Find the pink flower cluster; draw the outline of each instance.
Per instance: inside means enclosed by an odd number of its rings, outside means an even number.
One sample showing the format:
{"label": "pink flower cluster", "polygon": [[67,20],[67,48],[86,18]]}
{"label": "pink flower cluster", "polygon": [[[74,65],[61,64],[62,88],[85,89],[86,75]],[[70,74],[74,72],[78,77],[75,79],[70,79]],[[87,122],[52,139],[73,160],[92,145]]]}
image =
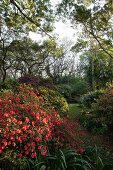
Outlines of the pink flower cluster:
{"label": "pink flower cluster", "polygon": [[18,158],[25,156],[33,158],[37,156],[37,154],[41,153],[41,155],[46,156],[48,151],[47,142],[51,141],[54,137],[54,132],[55,126],[57,126],[61,125],[64,121],[54,109],[46,108],[45,107],[43,98],[39,96],[37,96],[33,89],[29,86],[28,86],[24,84],[19,86],[17,90],[19,92],[17,93],[11,92],[3,93],[3,94],[0,98],[0,153],[3,154],[9,149],[15,153],[16,153]]}

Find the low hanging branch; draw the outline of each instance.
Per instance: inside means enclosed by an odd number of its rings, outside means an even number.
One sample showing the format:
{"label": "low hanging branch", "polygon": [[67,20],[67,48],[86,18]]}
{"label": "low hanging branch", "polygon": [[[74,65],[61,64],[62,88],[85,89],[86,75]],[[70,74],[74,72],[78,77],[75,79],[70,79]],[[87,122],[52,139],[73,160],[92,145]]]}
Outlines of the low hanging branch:
{"label": "low hanging branch", "polygon": [[[113,59],[113,57],[103,46],[95,34],[93,28],[92,22],[92,18],[90,18],[90,25],[91,31],[88,32],[95,38],[95,39],[98,43],[101,49],[108,55],[109,55],[109,57]],[[87,31],[88,31],[88,30],[87,29]]]}
{"label": "low hanging branch", "polygon": [[51,38],[54,38],[49,34],[42,28],[37,24],[39,23],[37,23],[31,18],[26,15],[15,1],[16,0],[10,0],[10,4],[11,2],[19,11],[26,19],[35,25],[40,28],[40,30],[44,32],[45,34]]}
{"label": "low hanging branch", "polygon": [[113,57],[102,45],[95,34],[92,32],[91,33],[91,34],[95,39],[98,43],[102,50],[107,54],[113,59]]}

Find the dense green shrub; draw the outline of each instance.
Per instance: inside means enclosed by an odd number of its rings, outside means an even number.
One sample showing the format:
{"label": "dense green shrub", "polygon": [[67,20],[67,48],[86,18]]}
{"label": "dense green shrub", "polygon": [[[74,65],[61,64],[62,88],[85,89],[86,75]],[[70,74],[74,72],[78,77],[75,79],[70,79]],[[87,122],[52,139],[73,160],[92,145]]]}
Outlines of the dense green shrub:
{"label": "dense green shrub", "polygon": [[104,94],[105,92],[106,91],[102,89],[100,90],[96,90],[88,93],[83,96],[82,95],[81,102],[83,105],[84,106],[87,108],[91,108],[92,103],[95,103],[96,101],[96,99],[98,99],[100,95]]}
{"label": "dense green shrub", "polygon": [[101,123],[97,121],[96,116],[91,113],[93,112],[84,112],[78,115],[78,117],[80,122],[88,131],[93,133],[94,134],[104,134],[108,129],[107,125],[105,124],[101,124]]}
{"label": "dense green shrub", "polygon": [[99,99],[97,99],[96,104],[95,102],[92,106],[92,113],[95,117],[95,120],[102,125],[106,125],[110,126],[112,125],[113,127],[113,90],[110,90],[108,91],[104,94],[99,97]]}
{"label": "dense green shrub", "polygon": [[72,97],[72,90],[73,92],[71,85],[65,84],[59,84],[61,85],[57,85],[57,90],[69,101],[73,100],[71,99]]}
{"label": "dense green shrub", "polygon": [[73,84],[71,86],[73,90],[73,97],[75,95],[80,96],[86,93],[87,92],[86,85],[85,81],[79,78],[75,78],[76,79],[71,82],[69,83]]}
{"label": "dense green shrub", "polygon": [[0,90],[8,89],[12,89],[11,90],[15,88],[16,85],[17,87],[18,83],[15,79],[10,79],[4,82],[0,82]]}
{"label": "dense green shrub", "polygon": [[67,101],[65,99],[58,91],[54,90],[44,87],[39,87],[39,91],[40,95],[44,98],[46,108],[47,107],[53,107],[58,111],[61,116],[62,117],[67,116],[67,115],[69,111],[69,109]]}
{"label": "dense green shrub", "polygon": [[71,103],[75,102],[79,102],[80,98],[80,96],[86,93],[87,92],[87,88],[86,84],[84,80],[78,77],[70,76],[63,76],[65,77],[61,77],[58,83],[57,87],[59,92]]}
{"label": "dense green shrub", "polygon": [[[113,90],[111,89],[107,89],[105,93],[105,91],[103,91],[103,94],[99,95],[99,96],[97,95],[95,100],[94,99],[92,103],[90,103],[90,107],[89,111],[83,112],[81,116],[79,116],[79,118],[81,122],[86,128],[94,133],[103,134],[108,130],[113,127]],[[98,99],[97,97],[98,96]]]}
{"label": "dense green shrub", "polygon": [[66,98],[68,102],[72,103],[75,102],[79,102],[80,98],[80,96],[84,94],[86,92],[85,87],[78,83],[74,84],[71,84],[71,82],[68,84],[61,84],[57,85],[57,88],[60,93]]}

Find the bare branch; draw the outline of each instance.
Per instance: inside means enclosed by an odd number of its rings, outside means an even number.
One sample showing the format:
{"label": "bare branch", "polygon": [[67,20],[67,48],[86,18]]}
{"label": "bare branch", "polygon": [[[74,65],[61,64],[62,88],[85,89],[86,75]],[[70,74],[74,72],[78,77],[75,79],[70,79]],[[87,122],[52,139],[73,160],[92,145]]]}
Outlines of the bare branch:
{"label": "bare branch", "polygon": [[88,30],[86,25],[85,24],[84,22],[85,29],[91,34],[89,35],[92,35],[98,43],[101,48],[109,57],[113,59],[113,57],[103,46],[96,35],[95,34],[93,28],[92,22],[90,18],[90,25],[91,31]]}
{"label": "bare branch", "polygon": [[37,24],[39,23],[37,23],[31,18],[26,15],[19,6],[14,0],[10,0],[10,1],[19,11],[26,19],[35,25],[40,28],[40,30],[44,32],[45,34],[51,38],[54,38],[49,34],[42,28]]}

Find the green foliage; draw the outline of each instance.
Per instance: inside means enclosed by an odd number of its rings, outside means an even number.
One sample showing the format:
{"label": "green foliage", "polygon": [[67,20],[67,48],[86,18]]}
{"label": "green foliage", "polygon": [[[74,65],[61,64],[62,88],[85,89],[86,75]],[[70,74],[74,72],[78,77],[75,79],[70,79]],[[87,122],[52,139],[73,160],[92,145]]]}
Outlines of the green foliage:
{"label": "green foliage", "polygon": [[[113,115],[113,106],[112,108],[113,102],[113,94],[112,89],[109,89],[105,91],[102,91],[102,93],[98,95],[99,94],[92,96],[95,98],[88,98],[88,100],[85,100],[84,105],[91,109],[89,109],[89,111],[84,112],[79,118],[81,122],[88,130],[93,132],[94,133],[103,134],[108,130],[110,130],[113,126],[113,119],[112,121]],[[88,101],[89,103],[86,102]]]}
{"label": "green foliage", "polygon": [[76,52],[80,52],[87,47],[88,43],[89,42],[82,40],[84,39],[78,39],[76,44],[73,46],[72,46],[71,50]]}
{"label": "green foliage", "polygon": [[111,90],[112,88],[113,90],[113,82],[109,83],[107,83],[107,88]]}
{"label": "green foliage", "polygon": [[105,90],[101,89],[100,90],[96,90],[88,93],[83,96],[82,95],[81,102],[83,105],[84,106],[87,108],[91,108],[92,103],[95,103],[96,101],[100,96],[101,95],[105,93]]}
{"label": "green foliage", "polygon": [[75,170],[73,169],[82,170],[87,170],[85,169],[89,170],[91,169],[90,166],[90,164],[86,161],[83,159],[81,155],[76,153],[75,151],[69,149],[65,149],[63,150],[59,150],[54,156],[46,158],[49,160],[50,168],[50,170],[59,170],[57,169],[62,170]]}
{"label": "green foliage", "polygon": [[49,54],[50,53],[53,57],[54,58],[58,58],[63,55],[63,48],[58,46],[58,45],[55,38],[51,38],[51,39],[44,41],[43,45],[45,48],[45,52]]}
{"label": "green foliage", "polygon": [[71,76],[66,76],[62,77],[59,81],[59,85],[57,85],[58,91],[70,102],[78,102],[80,98],[80,96],[84,94],[86,91],[86,85],[85,81],[77,77]]}
{"label": "green foliage", "polygon": [[79,120],[82,125],[90,132],[94,134],[104,134],[108,129],[109,128],[105,125],[107,124],[102,124],[98,122],[97,121],[95,115],[93,115],[91,111],[87,112],[84,112],[78,115]]}
{"label": "green foliage", "polygon": [[[111,0],[103,2],[103,6],[100,5],[102,5],[100,1],[92,1],[93,7],[91,5],[87,5],[91,3],[91,2],[87,4],[85,1],[63,0],[62,1],[58,8],[58,15],[60,12],[60,16],[62,14],[64,17],[70,19],[70,20],[74,26],[75,25],[78,23],[80,23],[83,27],[84,28],[82,36],[83,38],[83,34],[86,35],[87,38],[91,38],[95,39],[98,43],[99,46],[104,52],[105,53],[112,58],[112,53],[111,49],[113,45],[112,42],[111,29],[112,31],[112,22],[113,8],[113,4]],[[105,34],[108,38],[106,42]],[[91,44],[90,42],[90,44],[89,47]]]}
{"label": "green foliage", "polygon": [[75,82],[71,85],[73,86],[71,86],[73,91],[72,93],[73,99],[74,97],[76,101],[76,96],[80,97],[82,95],[85,93],[86,93],[87,89],[86,91],[86,85],[85,81],[80,79],[81,78],[77,78],[76,80],[75,78]]}
{"label": "green foliage", "polygon": [[[6,0],[4,0],[0,2],[1,7],[0,10],[2,11],[0,11],[2,15],[5,20],[7,26],[11,28],[14,27],[19,30],[18,31],[22,29],[23,32],[32,30],[35,31],[37,30],[37,27],[46,32],[51,31],[52,27],[51,23],[53,22],[54,18],[52,12],[52,8],[50,3],[49,0],[44,1],[34,1],[28,0],[24,1],[22,0],[18,1],[10,0],[12,1]],[[42,21],[43,19],[43,23]]]}
{"label": "green foliage", "polygon": [[19,85],[18,84],[18,82],[14,79],[10,79],[4,82],[0,82],[0,90],[4,90],[7,89],[8,90],[9,89],[14,90],[15,86]]}
{"label": "green foliage", "polygon": [[[19,75],[23,76],[27,75],[31,75],[35,76],[37,75],[41,77],[42,74],[43,76],[43,72],[47,72],[45,73],[49,76],[47,77],[51,77],[52,74],[51,71],[49,72],[49,68],[53,61],[51,60],[55,60],[61,57],[63,53],[63,48],[59,46],[55,39],[50,39],[46,40],[41,43],[32,41],[31,39],[24,36],[24,38],[22,35],[21,39],[18,35],[14,40],[14,36],[12,33],[10,36],[10,31],[7,29],[2,33],[3,41],[0,42],[0,57],[1,61],[0,64],[1,75],[0,80],[2,81],[6,81],[7,77],[13,77],[17,78]],[[12,40],[10,43],[9,39],[11,35]],[[50,59],[48,62],[46,61],[49,59]]]}
{"label": "green foliage", "polygon": [[89,146],[89,148],[88,146],[83,154],[83,155],[78,154],[74,151],[66,148],[66,149],[61,150],[61,149],[56,152],[45,157],[38,156],[34,159],[19,159],[15,161],[17,162],[10,162],[6,160],[2,162],[2,166],[0,167],[3,167],[2,170],[6,170],[7,166],[4,164],[7,163],[8,165],[8,170],[12,170],[13,167],[13,170],[32,170],[30,169],[37,170],[77,170],[75,169],[80,170],[112,170],[113,168],[113,159],[110,155],[109,151],[105,150],[107,149],[98,148],[96,145],[95,147]]}
{"label": "green foliage", "polygon": [[65,84],[59,84],[61,85],[57,85],[57,88],[60,93],[69,101],[71,100],[71,98],[72,90],[71,85]]}
{"label": "green foliage", "polygon": [[61,117],[67,116],[69,109],[68,104],[63,96],[57,91],[44,87],[39,87],[39,91],[41,96],[44,98],[46,108],[47,107],[54,107],[59,113]]}
{"label": "green foliage", "polygon": [[99,99],[97,99],[96,104],[95,102],[92,106],[92,113],[94,116],[97,122],[101,124],[102,125],[106,125],[108,126],[113,125],[113,92],[112,90],[108,90],[107,92],[99,97]]}
{"label": "green foliage", "polygon": [[90,49],[90,50],[86,52],[86,51],[81,54],[83,55],[80,55],[80,61],[79,65],[81,74],[83,74],[85,79],[91,90],[94,90],[96,86],[100,88],[105,88],[106,84],[109,84],[107,83],[112,82],[113,72],[112,68],[113,66],[113,59],[109,57],[101,50],[99,48],[97,45],[95,45],[94,46],[95,42],[94,40],[90,40],[93,45],[93,49],[93,51],[91,46]]}
{"label": "green foliage", "polygon": [[99,122],[97,117],[92,107],[94,105],[98,102],[98,99],[106,93],[106,90],[97,90],[92,92],[91,92],[87,94],[82,97],[81,102],[83,106],[83,110],[85,111],[80,112],[82,113],[78,115],[79,119],[82,124],[87,130],[92,132],[93,133],[100,134],[104,134],[108,129],[106,124],[102,123]]}
{"label": "green foliage", "polygon": [[[90,90],[94,90],[95,86],[97,86],[97,85],[102,88],[105,87],[105,86],[107,82],[111,82],[113,78],[113,69],[112,71],[113,65],[113,50],[112,52],[113,44],[113,34],[111,33],[112,27],[113,5],[112,0],[108,1],[104,1],[102,7],[101,1],[82,1],[66,0],[62,0],[61,4],[60,4],[58,9],[60,13],[60,15],[62,14],[66,18],[70,19],[71,23],[75,26],[79,23],[83,26],[82,33],[78,39],[77,43],[71,49],[77,53],[81,52],[80,56],[79,69],[80,74],[86,79],[87,83],[89,86]],[[85,58],[83,57],[87,57],[87,59]]]}
{"label": "green foliage", "polygon": [[61,150],[61,149],[59,150],[53,154],[47,155],[49,156],[43,157],[37,156],[36,158],[31,160],[32,159],[21,159],[21,158],[16,162],[10,163],[12,162],[3,162],[2,166],[3,165],[4,165],[2,170],[6,170],[7,166],[5,166],[5,163],[8,163],[9,167],[9,169],[8,170],[27,170],[32,170],[30,169],[37,170],[77,170],[91,170],[91,166],[89,162],[84,159],[81,155],[76,153],[75,151],[69,149],[65,149]]}
{"label": "green foliage", "polygon": [[112,170],[113,168],[113,159],[110,154],[110,152],[105,149],[97,147],[98,146],[92,147],[94,146],[90,146],[88,147],[87,147],[84,153],[84,155],[87,161],[90,162],[92,169],[93,170],[107,170],[105,169],[109,170]]}

